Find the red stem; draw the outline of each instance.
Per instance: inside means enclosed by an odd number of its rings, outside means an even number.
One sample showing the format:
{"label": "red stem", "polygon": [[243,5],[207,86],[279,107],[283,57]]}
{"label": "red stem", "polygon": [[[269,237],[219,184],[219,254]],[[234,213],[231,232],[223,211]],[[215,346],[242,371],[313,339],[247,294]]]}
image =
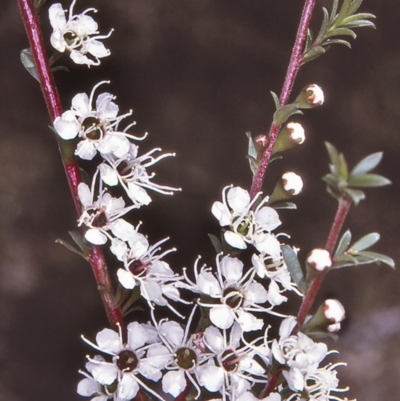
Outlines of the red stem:
{"label": "red stem", "polygon": [[[339,236],[352,202],[351,198],[345,195],[344,197],[340,199],[337,211],[326,243],[325,248],[330,254],[332,254]],[[329,269],[319,274],[312,282],[303,300],[297,317],[298,319],[298,324],[301,326],[304,322],[315,300],[316,296],[325,277],[329,270]]]}
{"label": "red stem", "polygon": [[[302,54],[309,25],[316,0],[306,0],[304,6],[291,57],[281,93],[280,98],[280,106],[283,106],[287,104],[298,72],[302,62]],[[259,168],[253,178],[250,194],[252,199],[260,192],[268,165],[271,157],[273,148],[281,126],[272,123],[268,134],[269,142],[268,146],[264,152],[260,162]]]}
{"label": "red stem", "polygon": [[[31,0],[17,0],[34,58],[41,88],[46,104],[51,121],[62,114],[62,108],[60,98],[50,68],[47,57],[40,27],[39,20]],[[102,251],[98,246],[93,246],[89,255],[89,259],[100,293],[110,325],[115,326],[119,324],[124,327],[123,317],[121,311],[116,305],[114,301],[114,292]],[[65,172],[77,212],[81,213],[82,207],[78,195],[78,185],[82,180],[77,162],[74,153],[72,142],[62,140],[56,135]]]}

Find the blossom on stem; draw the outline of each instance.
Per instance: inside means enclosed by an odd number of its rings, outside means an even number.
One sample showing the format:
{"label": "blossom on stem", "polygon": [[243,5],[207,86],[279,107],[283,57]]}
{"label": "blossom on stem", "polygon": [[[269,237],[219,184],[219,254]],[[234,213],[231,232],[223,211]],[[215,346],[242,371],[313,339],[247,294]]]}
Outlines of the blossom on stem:
{"label": "blossom on stem", "polygon": [[86,14],[91,11],[96,12],[98,11],[92,7],[80,14],[74,15],[73,9],[77,0],[73,0],[68,13],[68,20],[65,15],[67,11],[63,9],[60,3],[52,4],[49,9],[49,17],[50,23],[53,29],[50,40],[53,47],[61,53],[68,51],[72,60],[77,64],[96,65],[100,65],[100,59],[110,55],[110,52],[100,40],[107,38],[111,35],[112,31],[105,35],[99,35],[98,26],[94,19]]}
{"label": "blossom on stem", "polygon": [[292,196],[297,195],[302,191],[303,187],[303,182],[300,176],[293,172],[287,172],[283,174],[281,179],[283,188],[286,192],[289,192]]}
{"label": "blossom on stem", "polygon": [[305,90],[307,94],[307,100],[311,106],[319,106],[323,104],[324,100],[324,95],[323,91],[321,87],[315,84],[311,84],[306,87]]}
{"label": "blossom on stem", "polygon": [[77,145],[75,152],[76,155],[85,160],[92,160],[98,151],[101,155],[113,155],[116,157],[123,157],[129,153],[130,149],[130,142],[128,138],[136,140],[141,140],[146,137],[136,137],[126,132],[133,124],[128,125],[122,132],[118,130],[119,124],[122,120],[131,115],[131,112],[118,116],[119,108],[113,101],[116,98],[111,94],[107,92],[102,93],[97,96],[95,107],[93,105],[95,91],[101,85],[109,81],[102,81],[93,87],[89,97],[86,93],[79,93],[73,97],[71,109],[66,111],[60,116],[55,119],[53,124],[56,131],[61,138],[65,140],[69,140],[79,137],[81,140]]}
{"label": "blossom on stem", "polygon": [[[96,349],[112,357],[111,363],[97,357],[88,359],[92,364],[89,370],[94,380],[109,391],[114,394],[114,399],[120,401],[127,401],[133,399],[137,394],[141,386],[152,395],[161,400],[164,400],[142,380],[140,376],[153,381],[159,381],[162,376],[161,370],[166,366],[172,356],[166,347],[158,342],[150,342],[155,337],[147,330],[145,325],[134,322],[127,325],[127,343],[123,341],[121,329],[119,329],[119,333],[107,328],[99,332],[96,336],[96,345],[83,337],[84,341]],[[86,390],[89,384],[87,381],[83,386]]]}
{"label": "blossom on stem", "polygon": [[159,161],[167,157],[175,156],[174,152],[163,154],[157,157],[152,156],[154,153],[162,150],[156,147],[144,155],[138,156],[138,147],[132,143],[129,150],[124,157],[117,157],[114,155],[104,155],[104,162],[98,166],[100,173],[101,179],[109,186],[121,185],[131,200],[139,207],[143,205],[147,205],[151,202],[151,198],[148,193],[147,189],[166,195],[172,195],[174,191],[180,191],[180,188],[176,188],[157,184],[151,181],[156,173],[149,174],[146,169]]}
{"label": "blossom on stem", "polygon": [[216,260],[217,271],[215,275],[211,272],[211,268],[204,266],[198,272],[198,267],[199,257],[196,261],[195,266],[195,282],[190,281],[184,269],[184,276],[187,283],[186,289],[202,294],[205,299],[198,302],[203,307],[210,308],[209,317],[212,323],[219,328],[224,329],[229,329],[236,321],[244,332],[258,330],[263,327],[263,319],[259,319],[254,316],[252,312],[267,312],[271,313],[272,306],[268,308],[260,306],[268,301],[269,295],[266,289],[259,283],[254,280],[255,271],[251,268],[248,272],[244,273],[243,268],[243,263],[236,258],[225,256],[217,255]]}
{"label": "blossom on stem", "polygon": [[137,206],[125,207],[125,201],[121,198],[115,198],[100,187],[99,194],[96,201],[94,198],[94,188],[96,179],[96,175],[94,176],[91,190],[85,183],[78,184],[78,195],[83,208],[81,215],[77,222],[79,226],[84,225],[88,228],[85,234],[86,240],[95,245],[101,245],[106,243],[108,239],[113,238],[109,232],[111,231],[113,235],[122,240],[128,239],[135,232],[134,227],[120,217]]}
{"label": "blossom on stem", "polygon": [[282,321],[279,332],[279,340],[275,339],[273,340],[271,348],[273,356],[280,364],[288,366],[289,370],[286,375],[292,389],[301,390],[304,386],[304,374],[315,371],[322,360],[327,354],[327,346],[323,343],[316,343],[306,335],[300,332],[296,334],[291,334],[296,324],[296,317],[288,317]]}
{"label": "blossom on stem", "polygon": [[266,383],[264,368],[254,359],[256,353],[252,344],[241,345],[242,330],[236,322],[230,329],[228,338],[228,330],[222,330],[222,332],[213,326],[208,327],[204,333],[204,343],[208,349],[215,356],[199,367],[199,381],[209,392],[221,392],[223,401],[228,397],[230,401],[236,401],[238,397],[250,390],[251,386],[255,383]]}
{"label": "blossom on stem", "polygon": [[223,202],[215,201],[212,207],[212,213],[218,219],[221,226],[226,228],[224,235],[225,241],[231,246],[238,249],[247,249],[247,243],[254,245],[259,252],[267,253],[271,246],[272,241],[276,247],[278,242],[275,237],[271,232],[281,224],[278,214],[275,209],[264,205],[268,202],[268,197],[262,199],[253,212],[252,207],[261,194],[256,195],[252,201],[248,192],[240,187],[225,187],[223,191]]}

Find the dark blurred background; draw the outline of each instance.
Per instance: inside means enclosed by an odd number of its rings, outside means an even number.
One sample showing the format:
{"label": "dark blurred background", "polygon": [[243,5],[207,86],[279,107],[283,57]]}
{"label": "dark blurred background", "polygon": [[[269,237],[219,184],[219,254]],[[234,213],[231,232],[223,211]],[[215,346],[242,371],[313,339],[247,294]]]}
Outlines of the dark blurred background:
{"label": "dark blurred background", "polygon": [[[171,198],[155,195],[150,206],[132,215],[132,222],[144,221],[142,232],[148,233],[151,243],[171,235],[170,244],[179,250],[167,259],[178,272],[182,266],[191,267],[198,253],[210,264],[215,257],[206,233],[218,233],[218,224],[209,211],[214,200],[220,200],[222,187],[231,183],[248,188],[252,177],[246,159],[246,130],[255,135],[267,131],[274,110],[270,90],[280,93],[303,2],[294,0],[78,0],[77,12],[95,5],[101,32],[115,31],[106,44],[112,51],[112,57],[105,59],[100,67],[74,66],[64,59],[71,72],[57,72],[56,77],[64,107],[69,109],[72,96],[79,92],[89,92],[94,84],[106,78],[113,81],[106,90],[118,95],[117,101],[123,113],[133,107],[137,134],[149,130],[150,136],[141,146],[141,152],[160,146],[166,151],[177,151],[177,158],[164,161],[157,166],[157,182],[182,187],[184,191]],[[79,338],[81,334],[93,339],[96,332],[107,324],[90,268],[82,259],[55,243],[56,238],[68,239],[68,230],[74,229],[76,217],[39,87],[19,63],[19,51],[28,46],[16,1],[2,0],[0,16],[1,75],[0,110],[0,225],[0,401],[71,401],[81,399],[75,391],[88,349]],[[352,210],[346,225],[356,238],[373,231],[381,232],[381,242],[374,248],[400,261],[399,240],[400,68],[399,29],[400,11],[397,0],[365,0],[361,10],[376,14],[377,30],[361,29],[351,51],[343,46],[335,46],[323,57],[305,66],[299,75],[293,92],[298,92],[305,84],[316,83],[323,87],[326,97],[325,105],[296,118],[306,128],[307,142],[271,166],[264,188],[267,194],[283,171],[291,169],[302,175],[306,187],[297,200],[298,210],[281,213],[282,230],[292,235],[291,243],[302,247],[301,259],[312,247],[323,247],[336,207],[335,201],[327,195],[321,178],[327,171],[327,158],[323,142],[328,140],[345,152],[351,166],[371,152],[384,151],[384,160],[377,171],[393,180],[393,186],[368,191],[366,200]],[[347,368],[340,368],[342,385],[351,385],[350,396],[365,401],[397,399],[400,391],[400,273],[383,266],[364,266],[331,273],[321,290],[320,299],[335,297],[343,302],[348,316],[339,343],[329,344],[340,351],[339,360],[348,361]],[[318,30],[323,6],[331,7],[331,0],[317,1],[313,25]],[[47,12],[49,0],[41,16],[47,39],[50,35]],[[293,299],[292,312],[299,300]]]}

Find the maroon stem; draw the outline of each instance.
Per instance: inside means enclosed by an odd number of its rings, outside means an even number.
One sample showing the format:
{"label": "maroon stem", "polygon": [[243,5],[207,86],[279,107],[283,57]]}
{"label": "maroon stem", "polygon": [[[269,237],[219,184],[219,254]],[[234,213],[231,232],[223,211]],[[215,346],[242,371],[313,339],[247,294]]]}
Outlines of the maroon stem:
{"label": "maroon stem", "polygon": [[[326,243],[325,248],[330,254],[332,254],[339,236],[350,207],[352,203],[352,199],[345,195],[339,201],[338,208]],[[312,282],[303,300],[297,317],[298,319],[298,324],[302,326],[313,304],[317,294],[324,279],[329,270],[329,269],[319,274]]]}
{"label": "maroon stem", "polygon": [[[38,17],[31,0],[17,0],[34,58],[41,88],[46,104],[51,121],[62,114],[62,107],[57,88],[52,75],[46,54]],[[123,326],[123,317],[121,311],[116,305],[114,301],[114,292],[102,251],[98,246],[93,246],[90,252],[89,259],[100,293],[106,312],[109,321],[112,326],[119,324]],[[81,214],[82,206],[78,194],[78,185],[82,180],[77,162],[74,153],[72,142],[64,141],[56,135],[64,168],[77,212]]]}
{"label": "maroon stem", "polygon": [[[280,97],[280,106],[283,106],[287,104],[298,72],[303,61],[302,54],[309,25],[316,0],[306,0],[304,5],[300,22],[290,60]],[[273,123],[272,122],[268,136],[269,141],[268,146],[264,152],[257,171],[253,178],[250,194],[252,199],[260,192],[268,165],[271,157],[273,148],[281,126]]]}

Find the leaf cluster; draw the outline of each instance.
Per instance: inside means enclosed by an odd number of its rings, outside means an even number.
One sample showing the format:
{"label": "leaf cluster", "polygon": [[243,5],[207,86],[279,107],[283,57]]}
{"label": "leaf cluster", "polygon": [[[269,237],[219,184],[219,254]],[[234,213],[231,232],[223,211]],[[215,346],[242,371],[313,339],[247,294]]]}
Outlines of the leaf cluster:
{"label": "leaf cluster", "polygon": [[323,20],[317,37],[314,40],[310,29],[308,32],[305,48],[302,57],[302,65],[316,58],[325,53],[328,48],[333,44],[341,44],[351,48],[349,41],[340,37],[350,37],[355,39],[357,35],[353,32],[353,28],[368,27],[376,28],[374,24],[370,19],[374,19],[375,15],[368,13],[356,13],[363,0],[344,0],[338,12],[338,0],[334,0],[330,14],[326,8],[323,8]]}
{"label": "leaf cluster", "polygon": [[350,197],[356,205],[365,198],[365,194],[360,188],[381,187],[392,183],[391,181],[381,175],[369,173],[381,162],[383,152],[374,153],[362,159],[349,173],[347,163],[343,154],[339,152],[332,144],[325,142],[326,147],[330,158],[330,173],[324,176],[323,179],[327,184],[327,190],[330,195],[339,200],[345,197]]}
{"label": "leaf cluster", "polygon": [[334,263],[332,267],[334,269],[352,266],[375,263],[384,263],[394,269],[395,265],[393,259],[385,255],[367,250],[369,248],[373,245],[380,239],[380,235],[377,233],[371,233],[366,235],[351,245],[352,235],[348,229],[341,238],[334,256]]}

